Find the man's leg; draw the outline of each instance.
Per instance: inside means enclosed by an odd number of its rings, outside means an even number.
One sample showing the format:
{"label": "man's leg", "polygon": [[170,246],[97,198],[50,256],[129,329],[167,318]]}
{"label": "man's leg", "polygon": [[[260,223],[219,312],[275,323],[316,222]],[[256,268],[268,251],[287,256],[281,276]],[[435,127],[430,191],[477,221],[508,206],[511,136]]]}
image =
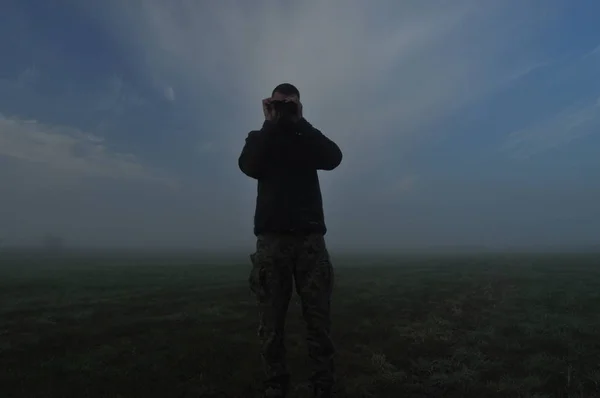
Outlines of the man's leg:
{"label": "man's leg", "polygon": [[[302,239],[302,246],[297,258],[294,271],[295,275],[296,289],[301,299],[303,315],[307,328],[307,339],[309,355],[313,366],[313,372],[312,381],[316,390],[329,391],[334,383],[334,363],[333,358],[335,350],[330,335],[331,326],[330,313],[330,304],[333,287],[334,277],[333,269],[323,236],[314,234]],[[325,394],[321,396],[329,396]]]}
{"label": "man's leg", "polygon": [[266,375],[265,386],[265,396],[284,397],[289,385],[289,374],[286,367],[285,359],[284,330],[287,311],[293,288],[293,276],[292,265],[293,246],[289,237],[272,235],[258,237],[256,251],[251,256],[253,267],[249,278],[250,288],[257,298],[259,313],[259,324],[258,333],[261,345],[261,354]]}

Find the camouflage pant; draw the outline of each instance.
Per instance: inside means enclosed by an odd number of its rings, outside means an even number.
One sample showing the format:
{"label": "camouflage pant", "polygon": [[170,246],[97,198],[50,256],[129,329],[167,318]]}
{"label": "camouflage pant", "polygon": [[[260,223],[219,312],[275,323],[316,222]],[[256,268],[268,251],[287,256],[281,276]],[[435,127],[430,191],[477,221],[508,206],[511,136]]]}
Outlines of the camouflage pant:
{"label": "camouflage pant", "polygon": [[266,374],[266,386],[286,387],[289,382],[289,374],[286,368],[285,359],[284,332],[286,315],[294,284],[301,301],[303,317],[306,323],[309,356],[313,366],[312,382],[316,385],[328,386],[333,384],[334,367],[333,362],[334,348],[330,335],[330,300],[333,286],[334,274],[323,235],[313,234],[308,236],[278,235],[263,235],[258,237],[256,251],[250,256],[253,265],[249,280],[251,290],[257,297],[259,312],[259,327],[258,332],[261,344],[261,352]]}

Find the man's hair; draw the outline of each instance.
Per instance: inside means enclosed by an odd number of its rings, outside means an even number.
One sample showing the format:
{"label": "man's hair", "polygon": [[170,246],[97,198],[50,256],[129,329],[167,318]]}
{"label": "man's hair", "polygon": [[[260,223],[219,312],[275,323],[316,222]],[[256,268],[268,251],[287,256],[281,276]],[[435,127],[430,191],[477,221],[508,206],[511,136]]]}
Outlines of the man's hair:
{"label": "man's hair", "polygon": [[299,98],[300,98],[300,94],[298,89],[293,85],[289,83],[282,83],[284,84],[280,84],[273,90],[272,94],[273,96],[276,92],[289,96],[295,95]]}

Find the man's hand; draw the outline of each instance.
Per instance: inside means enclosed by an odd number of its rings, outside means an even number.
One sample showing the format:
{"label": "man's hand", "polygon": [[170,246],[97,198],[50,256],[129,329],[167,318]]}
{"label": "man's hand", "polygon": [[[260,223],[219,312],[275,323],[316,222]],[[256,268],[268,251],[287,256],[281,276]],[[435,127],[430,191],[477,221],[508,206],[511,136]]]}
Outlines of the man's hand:
{"label": "man's hand", "polygon": [[265,117],[265,120],[276,122],[278,119],[278,115],[270,104],[272,100],[271,98],[266,98],[262,100],[263,113]]}
{"label": "man's hand", "polygon": [[296,104],[296,110],[297,110],[296,114],[292,117],[292,121],[295,123],[299,122],[303,117],[303,108],[302,104],[298,98],[297,96],[292,96],[290,97],[286,100],[292,102]]}

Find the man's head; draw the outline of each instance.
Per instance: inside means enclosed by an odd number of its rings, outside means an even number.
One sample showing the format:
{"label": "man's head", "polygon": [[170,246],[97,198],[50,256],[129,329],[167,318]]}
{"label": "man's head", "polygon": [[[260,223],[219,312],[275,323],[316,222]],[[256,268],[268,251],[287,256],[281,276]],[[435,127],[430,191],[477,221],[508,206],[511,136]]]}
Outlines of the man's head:
{"label": "man's head", "polygon": [[295,96],[298,101],[300,98],[300,94],[298,89],[293,85],[289,83],[284,83],[279,85],[273,90],[272,95],[272,99],[277,101],[281,101]]}
{"label": "man's head", "polygon": [[280,125],[286,125],[294,122],[298,117],[298,104],[300,95],[298,89],[293,85],[289,83],[284,83],[279,85],[273,90],[271,98],[270,105],[277,115],[277,120]]}

